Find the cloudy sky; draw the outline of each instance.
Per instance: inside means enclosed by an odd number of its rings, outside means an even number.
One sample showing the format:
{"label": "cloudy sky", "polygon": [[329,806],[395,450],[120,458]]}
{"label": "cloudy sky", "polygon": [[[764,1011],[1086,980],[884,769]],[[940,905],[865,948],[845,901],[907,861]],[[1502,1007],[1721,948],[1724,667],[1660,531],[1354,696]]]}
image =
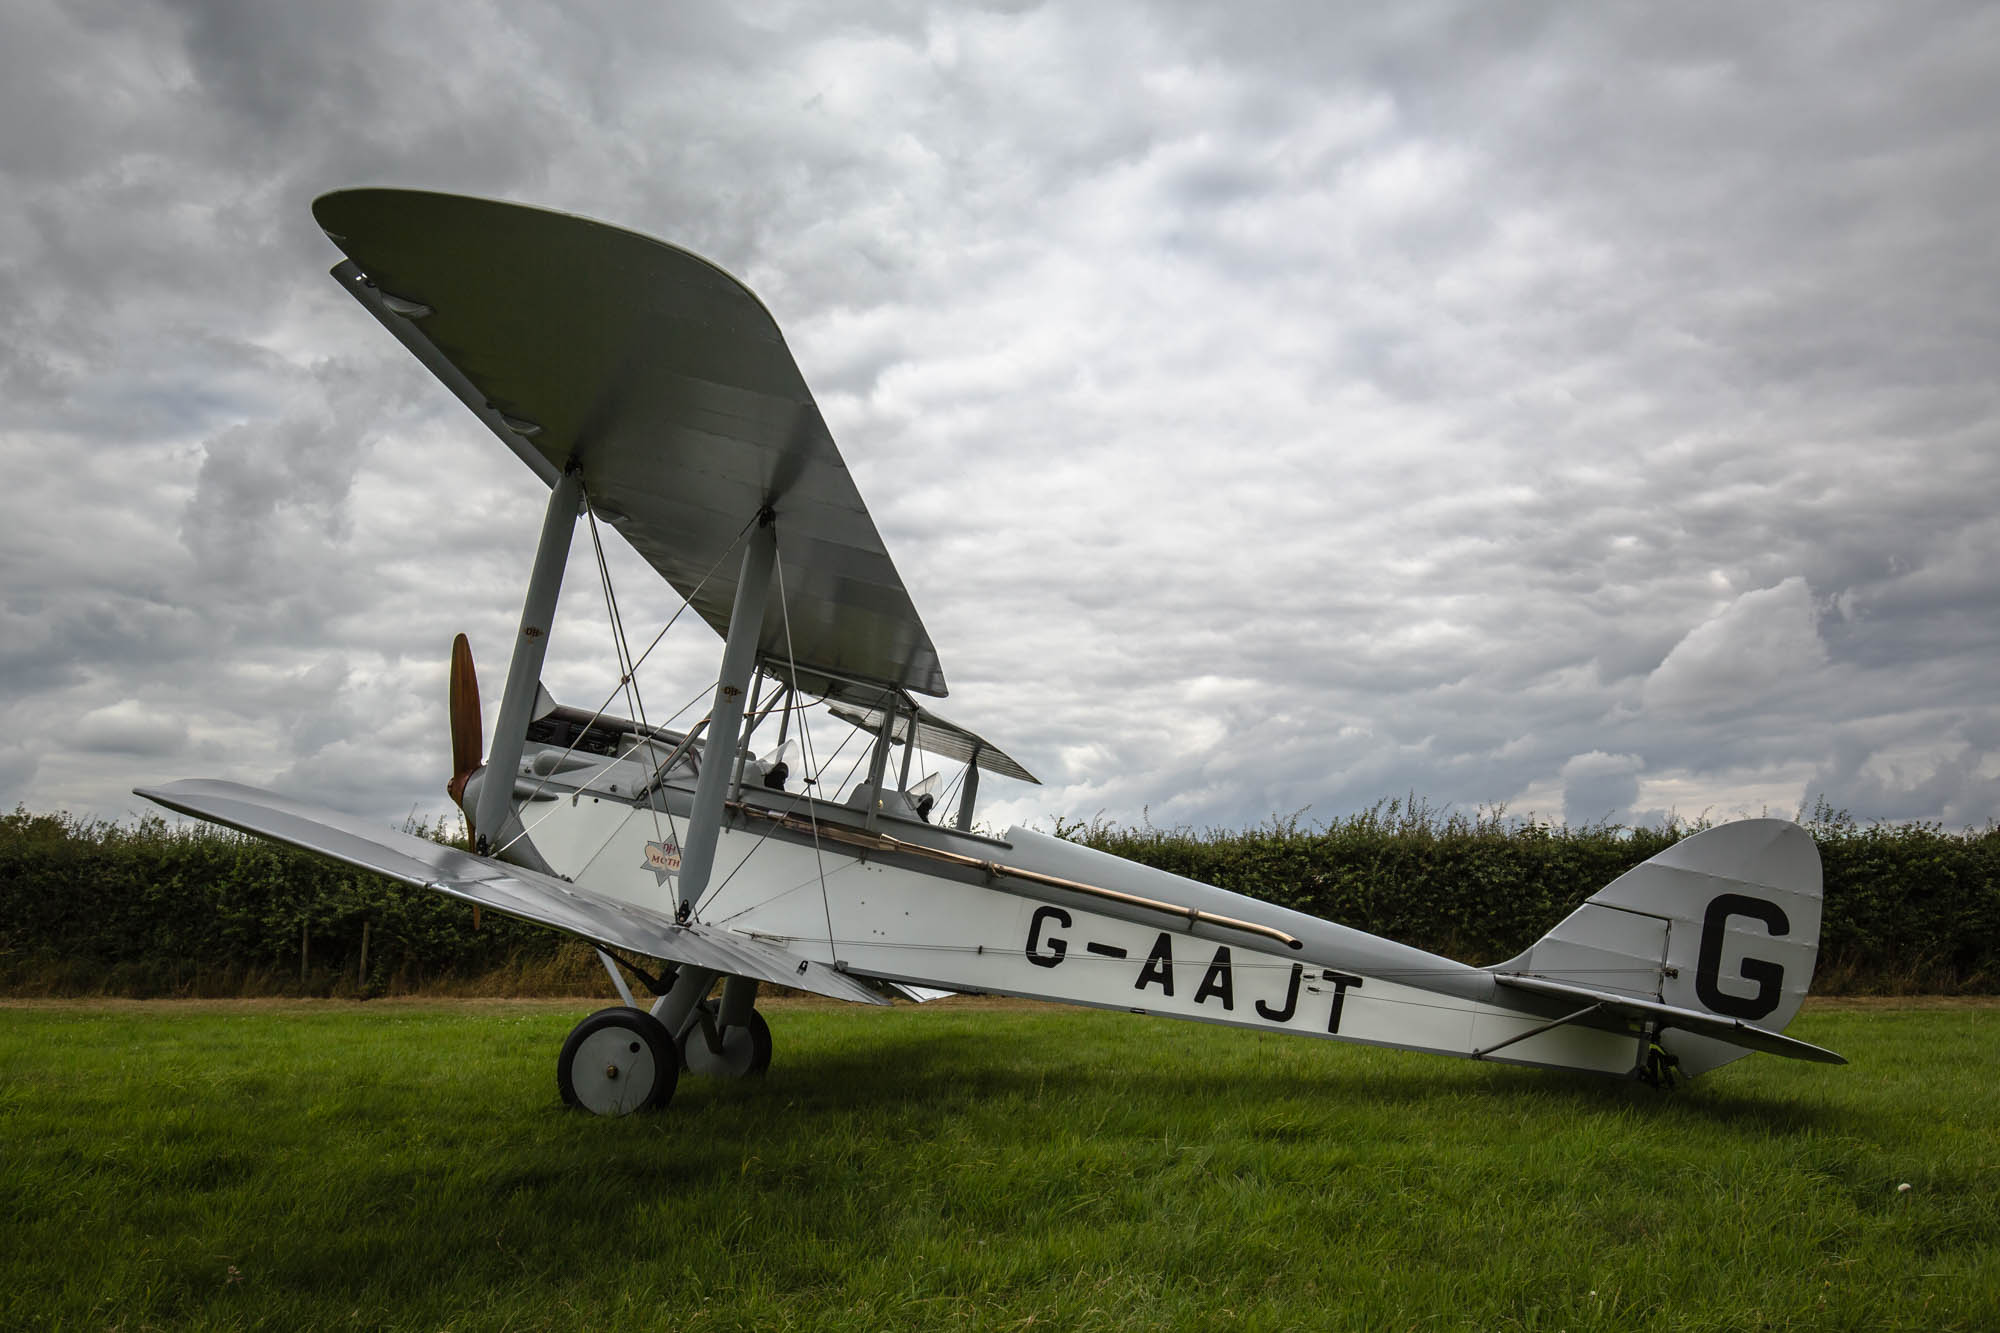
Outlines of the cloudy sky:
{"label": "cloudy sky", "polygon": [[[914,4],[272,4],[9,0],[0,31],[0,805],[127,817],[135,782],[226,775],[393,820],[446,809],[445,668],[452,633],[471,633],[492,710],[546,491],[325,275],[339,256],[308,213],[317,193],[372,183],[496,196],[605,219],[695,249],[749,282],[776,314],[939,648],[953,693],[940,710],[988,734],[1045,778],[1040,790],[989,782],[991,821],[1103,817],[1202,827],[1334,817],[1397,795],[1575,822],[1791,812],[1820,795],[1859,816],[1983,825],[2000,815],[2000,152],[2000,10],[1977,4]],[[594,708],[616,679],[599,589],[579,546],[546,676],[558,698]],[[656,719],[711,684],[718,641],[698,625],[670,636],[645,684]],[[677,603],[622,547],[613,566],[633,635],[648,638]]]}

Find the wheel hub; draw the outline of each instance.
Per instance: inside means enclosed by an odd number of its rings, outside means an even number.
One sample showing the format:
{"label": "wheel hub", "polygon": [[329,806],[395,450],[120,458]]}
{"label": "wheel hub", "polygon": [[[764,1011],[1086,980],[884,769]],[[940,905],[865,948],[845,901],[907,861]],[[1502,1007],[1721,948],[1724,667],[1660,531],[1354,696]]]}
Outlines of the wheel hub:
{"label": "wheel hub", "polygon": [[671,1097],[679,1069],[678,1051],[672,1039],[646,1011],[625,1007],[599,1011],[577,1025],[566,1042],[558,1063],[558,1089],[565,1104],[600,1115],[618,1116],[659,1107]]}

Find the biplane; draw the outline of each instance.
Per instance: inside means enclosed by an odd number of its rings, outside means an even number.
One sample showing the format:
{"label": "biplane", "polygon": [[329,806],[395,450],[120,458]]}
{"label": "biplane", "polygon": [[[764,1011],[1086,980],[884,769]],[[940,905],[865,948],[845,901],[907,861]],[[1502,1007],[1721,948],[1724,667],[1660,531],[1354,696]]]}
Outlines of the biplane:
{"label": "biplane", "polygon": [[[1755,818],[1699,832],[1614,880],[1519,956],[1497,966],[1473,966],[1021,827],[989,832],[974,822],[981,778],[1036,782],[1002,747],[931,709],[947,690],[938,655],[772,315],[743,284],[691,252],[607,225],[536,208],[432,193],[364,188],[320,197],[314,218],[344,254],[332,275],[550,489],[488,753],[470,650],[460,635],[450,671],[451,795],[465,814],[472,846],[465,851],[234,782],[188,779],[138,793],[171,808],[577,936],[596,948],[620,1003],[583,1018],[560,1048],[556,1081],[564,1103],[607,1115],[665,1106],[683,1075],[754,1076],[773,1058],[759,988],[778,985],[867,1005],[967,992],[1014,996],[1465,1057],[1666,1082],[1757,1052],[1839,1064],[1839,1055],[1782,1034],[1806,994],[1818,950],[1822,879],[1814,841],[1793,822]],[[602,527],[620,535],[724,643],[707,714],[687,727],[650,723],[602,551]],[[618,685],[595,711],[558,704],[540,684],[568,554],[580,524],[589,528],[615,634]],[[829,713],[867,743],[850,789],[828,782],[810,728]],[[938,786],[946,765],[959,770],[955,801]],[[915,755],[939,773],[911,781]]]}

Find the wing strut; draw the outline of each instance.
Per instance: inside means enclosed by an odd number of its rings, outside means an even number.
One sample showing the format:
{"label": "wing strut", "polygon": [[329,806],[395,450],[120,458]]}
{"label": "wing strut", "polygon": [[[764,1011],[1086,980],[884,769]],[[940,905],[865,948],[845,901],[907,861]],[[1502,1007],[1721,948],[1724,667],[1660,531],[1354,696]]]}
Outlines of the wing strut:
{"label": "wing strut", "polygon": [[537,698],[542,666],[581,500],[582,474],[571,470],[559,478],[552,489],[532,568],[516,641],[473,821],[480,851],[501,847],[504,823],[513,810],[513,785]]}
{"label": "wing strut", "polygon": [[962,775],[964,784],[958,810],[956,827],[962,832],[970,833],[972,829],[972,817],[978,785],[978,763],[981,750],[984,746],[984,740],[974,740],[971,756]]}
{"label": "wing strut", "polygon": [[684,923],[690,920],[711,876],[724,802],[733,781],[745,697],[755,665],[776,550],[775,516],[766,508],[748,534],[712,708],[702,764],[698,773],[678,881],[677,919]]}

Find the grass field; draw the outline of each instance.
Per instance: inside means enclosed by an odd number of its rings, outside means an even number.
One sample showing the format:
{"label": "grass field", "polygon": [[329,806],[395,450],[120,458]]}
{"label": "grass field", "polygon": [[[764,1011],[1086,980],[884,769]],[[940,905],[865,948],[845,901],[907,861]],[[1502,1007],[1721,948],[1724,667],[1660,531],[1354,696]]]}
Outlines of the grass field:
{"label": "grass field", "polygon": [[955,1001],[883,1013],[797,1002],[770,1009],[778,1049],[769,1078],[745,1085],[686,1080],[667,1114],[607,1122],[561,1111],[553,1088],[554,1051],[585,1006],[572,1002],[18,1002],[0,1008],[0,1327],[813,1328],[1992,1328],[2000,1325],[2000,1007],[1906,1002],[1813,1005],[1791,1030],[1850,1055],[1844,1070],[1754,1056],[1678,1092],[1101,1013]]}

